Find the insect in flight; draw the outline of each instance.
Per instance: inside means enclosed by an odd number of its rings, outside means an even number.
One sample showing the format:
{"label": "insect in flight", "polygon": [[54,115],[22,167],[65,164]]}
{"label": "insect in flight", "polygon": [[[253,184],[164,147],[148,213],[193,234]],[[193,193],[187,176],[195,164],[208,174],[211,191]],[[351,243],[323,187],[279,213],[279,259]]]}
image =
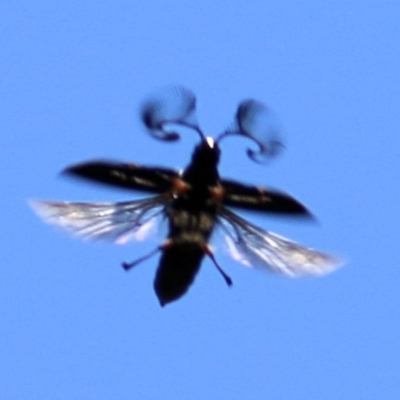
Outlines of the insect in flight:
{"label": "insect in flight", "polygon": [[325,274],[337,268],[340,262],[333,256],[308,248],[251,224],[226,207],[232,207],[269,213],[312,218],[310,212],[299,202],[289,195],[279,191],[247,185],[231,180],[219,178],[220,141],[235,134],[253,140],[258,147],[257,151],[248,149],[247,153],[250,158],[258,162],[278,154],[283,147],[277,131],[271,121],[272,112],[261,103],[252,99],[243,101],[238,105],[233,124],[215,139],[206,136],[199,126],[195,117],[196,99],[192,92],[182,87],[172,87],[156,97],[151,97],[142,105],[141,118],[149,133],[155,138],[166,141],[177,141],[181,135],[175,129],[195,131],[201,141],[195,148],[188,166],[183,171],[100,160],[86,162],[68,167],[64,172],[69,175],[122,188],[153,193],[152,197],[136,201],[97,203],[43,201],[31,201],[32,208],[47,222],[56,225],[78,236],[118,243],[124,243],[132,239],[158,217],[168,222],[169,233],[166,240],[150,253],[130,263],[122,263],[123,269],[128,270],[160,251],[161,255],[154,283],[155,292],[162,306],[180,298],[192,284],[205,255],[212,261],[229,286],[233,281],[218,264],[208,243],[214,230],[219,229],[226,238],[234,256],[247,265],[291,277]]}

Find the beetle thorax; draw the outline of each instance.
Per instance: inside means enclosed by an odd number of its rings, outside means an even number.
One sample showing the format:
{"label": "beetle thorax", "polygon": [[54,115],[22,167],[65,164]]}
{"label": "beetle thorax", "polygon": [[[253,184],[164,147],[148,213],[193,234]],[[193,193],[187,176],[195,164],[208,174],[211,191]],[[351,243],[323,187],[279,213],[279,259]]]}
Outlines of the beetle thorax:
{"label": "beetle thorax", "polygon": [[218,145],[211,140],[207,140],[200,143],[193,152],[191,162],[184,172],[183,177],[184,180],[193,186],[199,187],[204,186],[216,185],[219,179],[217,167],[219,162],[220,152]]}

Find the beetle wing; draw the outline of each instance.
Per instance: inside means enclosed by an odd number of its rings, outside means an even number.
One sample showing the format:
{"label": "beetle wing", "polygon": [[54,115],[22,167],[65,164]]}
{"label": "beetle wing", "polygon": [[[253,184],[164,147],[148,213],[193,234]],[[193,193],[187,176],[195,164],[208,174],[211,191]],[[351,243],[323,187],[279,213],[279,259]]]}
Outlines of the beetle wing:
{"label": "beetle wing", "polygon": [[32,201],[29,203],[34,210],[45,222],[59,227],[77,236],[88,239],[109,241],[110,242],[121,244],[133,239],[138,239],[140,235],[140,230],[144,231],[155,217],[162,214],[166,201],[164,197],[159,196],[148,199],[135,201],[119,202],[86,203],[78,202]]}
{"label": "beetle wing", "polygon": [[145,167],[134,164],[113,162],[100,160],[95,160],[74,165],[67,168],[63,171],[64,174],[122,188],[140,190],[148,192],[159,193],[167,191],[171,186],[173,178],[179,178],[179,172],[171,169],[156,167]]}
{"label": "beetle wing", "polygon": [[220,182],[224,190],[223,204],[227,206],[238,207],[244,209],[273,213],[284,214],[292,216],[297,216],[309,218],[313,218],[311,212],[301,203],[289,195],[285,193],[270,189],[259,188],[255,186],[244,185],[244,184],[231,180],[224,179]]}
{"label": "beetle wing", "polygon": [[285,238],[261,229],[239,217],[239,216],[223,207],[219,212],[218,221],[226,233],[225,237],[228,239],[228,244],[234,257],[248,266],[259,268],[267,271],[291,277],[312,276],[324,275],[338,268],[342,263],[336,258],[326,253],[320,252],[310,248],[305,247]]}

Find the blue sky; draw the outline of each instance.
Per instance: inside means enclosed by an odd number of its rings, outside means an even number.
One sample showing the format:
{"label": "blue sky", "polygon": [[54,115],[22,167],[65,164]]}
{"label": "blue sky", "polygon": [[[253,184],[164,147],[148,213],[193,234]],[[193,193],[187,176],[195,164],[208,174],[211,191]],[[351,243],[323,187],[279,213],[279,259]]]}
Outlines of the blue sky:
{"label": "blue sky", "polygon": [[[400,6],[397,2],[235,1],[170,2],[144,1],[3,2],[0,6],[1,169],[2,195],[0,243],[2,263],[0,285],[0,395],[8,399],[267,399],[397,399],[400,394],[400,246],[399,242],[400,100]],[[191,88],[198,96],[198,118],[207,134],[216,135],[230,122],[238,101],[251,96],[270,105],[283,122],[287,148],[283,155],[266,166],[255,165],[245,157],[245,141],[231,139],[222,145],[221,175],[260,185],[276,187],[293,194],[316,214],[318,225],[248,214],[244,215],[260,226],[313,247],[331,252],[349,260],[345,268],[319,279],[289,280],[246,269],[219,252],[216,257],[235,282],[230,290],[207,259],[189,295],[161,309],[151,287],[157,264],[155,257],[126,274],[119,262],[132,260],[154,247],[154,242],[117,246],[81,242],[44,225],[25,204],[28,198],[104,201],[139,198],[134,194],[61,179],[57,173],[71,163],[100,157],[180,168],[187,164],[197,137],[188,134],[176,145],[156,142],[143,131],[136,111],[144,97],[158,87],[178,83]]]}

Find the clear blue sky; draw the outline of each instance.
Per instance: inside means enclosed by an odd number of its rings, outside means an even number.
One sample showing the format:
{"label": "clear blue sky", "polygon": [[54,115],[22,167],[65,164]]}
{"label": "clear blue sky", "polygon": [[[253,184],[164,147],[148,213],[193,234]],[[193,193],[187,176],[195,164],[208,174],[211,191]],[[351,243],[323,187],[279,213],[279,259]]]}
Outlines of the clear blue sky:
{"label": "clear blue sky", "polygon": [[[4,399],[311,399],[398,399],[400,395],[400,246],[399,238],[400,107],[400,2],[203,1],[199,2],[150,0],[145,2],[115,1],[53,2],[3,1],[0,6],[0,127],[2,202],[0,240],[0,397]],[[346,257],[350,263],[335,273],[319,279],[289,280],[246,269],[219,252],[216,256],[235,282],[229,290],[210,262],[205,261],[194,286],[185,298],[162,309],[153,292],[152,284],[158,258],[151,259],[127,274],[119,265],[146,253],[155,243],[130,244],[126,246],[87,243],[71,238],[42,223],[25,204],[28,198],[99,201],[137,199],[136,195],[58,178],[58,171],[75,162],[101,157],[181,168],[186,165],[197,138],[189,134],[177,145],[158,143],[143,132],[136,112],[141,101],[150,91],[175,82],[188,86],[198,95],[198,115],[204,130],[211,135],[219,133],[230,121],[238,101],[252,96],[272,106],[284,124],[287,150],[267,166],[255,165],[244,156],[245,141],[227,140],[223,147],[221,174],[251,183],[282,188],[303,202],[318,216],[318,225],[246,214],[256,224],[313,247]]]}

